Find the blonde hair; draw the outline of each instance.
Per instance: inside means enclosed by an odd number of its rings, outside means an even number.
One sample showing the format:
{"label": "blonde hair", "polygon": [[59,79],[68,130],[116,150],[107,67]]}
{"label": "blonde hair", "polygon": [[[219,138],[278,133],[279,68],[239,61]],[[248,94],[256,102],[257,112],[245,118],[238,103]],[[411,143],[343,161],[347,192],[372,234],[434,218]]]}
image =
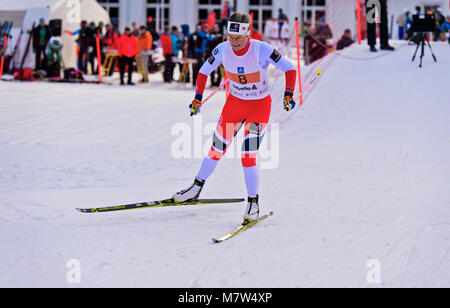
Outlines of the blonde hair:
{"label": "blonde hair", "polygon": [[229,18],[229,21],[241,23],[251,23],[251,16],[248,14],[237,12],[233,13],[232,13]]}

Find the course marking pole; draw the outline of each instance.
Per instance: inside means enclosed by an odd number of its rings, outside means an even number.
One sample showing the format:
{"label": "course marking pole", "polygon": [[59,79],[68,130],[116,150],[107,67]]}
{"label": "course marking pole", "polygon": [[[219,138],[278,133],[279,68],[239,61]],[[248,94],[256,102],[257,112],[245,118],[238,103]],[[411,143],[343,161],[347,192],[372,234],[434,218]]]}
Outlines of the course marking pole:
{"label": "course marking pole", "polygon": [[[0,81],[2,78],[4,63],[4,56],[3,54],[1,58],[0,71]],[[6,52],[6,46],[8,37],[6,34],[4,38],[3,51],[4,49],[4,55]]]}
{"label": "course marking pole", "polygon": [[[299,25],[299,21],[297,17],[295,20],[296,40],[297,55],[298,75],[299,89],[299,93],[301,93],[303,92],[302,88],[301,73],[300,54],[300,44],[299,39],[300,41]],[[300,99],[300,105],[303,105],[303,97],[301,94]]]}

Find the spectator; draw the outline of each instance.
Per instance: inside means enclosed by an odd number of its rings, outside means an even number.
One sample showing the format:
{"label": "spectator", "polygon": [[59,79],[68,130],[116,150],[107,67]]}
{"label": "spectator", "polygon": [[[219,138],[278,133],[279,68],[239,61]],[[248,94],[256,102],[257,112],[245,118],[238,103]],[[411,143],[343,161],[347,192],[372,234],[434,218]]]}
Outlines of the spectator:
{"label": "spectator", "polygon": [[223,42],[223,35],[221,34],[220,27],[218,24],[215,24],[212,30],[208,33],[208,37],[206,49],[206,53],[209,54],[215,49],[217,45]]}
{"label": "spectator", "polygon": [[305,64],[308,65],[311,63],[311,54],[313,46],[313,43],[315,43],[314,36],[315,29],[309,24],[305,22],[304,27],[304,50]]}
{"label": "spectator", "polygon": [[225,32],[225,30],[227,27],[228,20],[230,16],[231,12],[230,1],[226,0],[224,4],[224,6],[221,12],[221,20],[222,18],[221,26],[221,30],[222,36]]}
{"label": "spectator", "polygon": [[120,37],[118,50],[120,71],[120,75],[121,85],[124,85],[124,81],[125,67],[128,67],[128,85],[134,85],[132,82],[132,77],[134,60],[138,52],[137,41],[136,37],[132,33],[130,27],[125,27],[125,33]]}
{"label": "spectator", "polygon": [[[103,30],[104,25],[103,22],[100,21],[97,28],[96,27],[95,34],[96,36],[99,35],[100,41],[99,39],[100,47],[101,62],[103,62],[105,57],[104,50],[105,45],[104,44],[104,33],[103,35],[104,29]],[[97,45],[96,46],[97,48]]]}
{"label": "spectator", "polygon": [[104,45],[108,50],[115,49],[117,48],[113,48],[114,33],[114,29],[111,24],[107,24],[106,27],[106,31],[104,35],[103,42]]}
{"label": "spectator", "polygon": [[182,51],[183,62],[181,70],[182,72],[179,81],[185,83],[190,83],[190,70],[189,66],[190,64],[188,58],[191,56],[189,50],[190,29],[189,25],[185,24],[183,24],[182,26],[181,24],[183,42],[182,43],[183,46]]}
{"label": "spectator", "polygon": [[300,36],[301,37],[305,38],[307,35],[308,31],[311,26],[311,24],[306,22],[303,22],[301,31]]}
{"label": "spectator", "polygon": [[140,66],[144,69],[144,74],[145,74],[143,79],[142,82],[148,82],[148,66],[150,53],[153,45],[153,40],[151,35],[147,30],[145,26],[141,26],[140,29],[140,33],[137,39],[138,45],[138,51],[139,55],[138,58],[140,62]]}
{"label": "spectator", "polygon": [[132,25],[132,34],[136,37],[138,37],[140,33],[140,30],[135,22],[133,22]]}
{"label": "spectator", "polygon": [[96,38],[97,34],[96,30],[96,26],[94,22],[91,22],[88,28],[87,29],[88,44],[86,64],[90,63],[91,67],[91,70],[92,74],[97,74],[97,70],[95,67],[95,60],[97,57],[97,51]]}
{"label": "spectator", "polygon": [[[150,33],[152,37],[153,44],[151,50],[156,49],[157,45],[157,43],[160,39],[160,35],[157,33],[156,29],[156,25],[152,18],[149,18],[149,22],[147,24],[147,29]],[[152,55],[150,55],[149,58],[149,73],[154,73],[160,70],[160,64],[155,62]]]}
{"label": "spectator", "polygon": [[[107,26],[106,24],[106,32],[104,36],[104,45],[108,51],[109,52],[112,50],[117,50],[120,38],[119,33],[118,33],[116,28],[112,25],[108,24]],[[114,69],[116,65],[116,59],[114,56],[111,61],[111,68],[113,68],[109,70],[109,76],[110,76],[114,73]]]}
{"label": "spectator", "polygon": [[47,70],[47,56],[45,50],[48,43],[51,37],[50,28],[49,26],[45,24],[45,19],[41,18],[39,22],[39,26],[34,29],[33,36],[33,48],[36,56],[35,61],[35,66],[36,70],[42,69]]}
{"label": "spectator", "polygon": [[182,32],[181,30],[181,32],[183,37],[183,41],[185,39],[189,39],[190,35],[189,25],[185,24],[181,25]]}
{"label": "spectator", "polygon": [[172,47],[173,53],[175,57],[178,57],[180,51],[182,46],[182,42],[178,28],[175,26],[174,25],[171,29],[170,38],[171,36],[172,43]]}
{"label": "spectator", "polygon": [[87,67],[86,62],[89,44],[87,21],[83,20],[82,20],[80,25],[80,29],[76,30],[75,32],[65,31],[67,33],[71,35],[78,35],[77,41],[78,45],[78,69],[84,73],[85,74],[87,74]]}
{"label": "spectator", "polygon": [[346,29],[343,36],[341,38],[338,42],[337,45],[336,49],[339,50],[341,50],[353,44],[354,42],[355,41],[351,39],[351,31],[350,29]]}
{"label": "spectator", "polygon": [[150,33],[152,36],[153,40],[153,44],[152,49],[154,49],[158,46],[157,45],[156,43],[160,40],[160,36],[158,32],[156,30],[156,25],[155,21],[151,20],[153,21],[147,23],[147,29]]}
{"label": "spectator", "polygon": [[[213,50],[221,43],[222,43],[224,39],[219,25],[217,23],[209,34],[209,38],[207,42],[207,49],[206,54],[212,54]],[[216,87],[220,86],[220,84],[222,80],[222,76],[221,67],[219,66],[216,70],[212,72],[210,76],[211,78],[211,86]]]}
{"label": "spectator", "polygon": [[314,27],[310,26],[306,33],[304,46],[305,52],[305,62],[307,65],[312,63],[321,58],[325,55],[326,46],[326,42],[323,41],[318,38],[320,37],[316,34],[316,30]]}
{"label": "spectator", "polygon": [[253,30],[252,28],[251,38],[256,40],[263,41],[263,36],[261,32],[259,32],[256,26],[256,24],[253,24]]}
{"label": "spectator", "polygon": [[198,24],[195,33],[191,35],[190,43],[191,47],[190,47],[197,62],[194,66],[193,71],[193,83],[196,87],[196,81],[199,71],[205,60],[206,50],[208,40],[213,39],[208,37],[206,33],[200,24]]}
{"label": "spectator", "polygon": [[305,44],[308,44],[307,49],[309,60],[309,64],[325,56],[328,50],[328,49],[332,47],[328,44],[327,40],[333,37],[331,30],[324,17],[323,16],[317,24],[315,29],[311,26],[309,27],[307,36],[305,38]]}
{"label": "spectator", "polygon": [[284,22],[284,21],[288,19],[287,15],[285,14],[284,13],[282,9],[280,7],[278,15],[279,24],[278,22],[279,28],[279,30],[278,37],[281,38],[281,33]]}
{"label": "spectator", "polygon": [[47,55],[48,61],[47,77],[60,77],[61,73],[61,53],[63,46],[62,42],[60,38],[53,37],[49,41],[46,47],[46,51],[45,51]]}
{"label": "spectator", "polygon": [[[380,31],[380,48],[383,50],[387,50],[392,51],[396,49],[389,45],[388,21],[388,17],[387,0],[379,0],[380,8],[380,25],[379,23]],[[372,9],[373,11],[373,6],[371,6],[372,1],[366,0],[365,5],[366,5],[367,25],[368,44],[371,52],[377,52],[376,45],[376,24],[375,20],[373,20],[375,16],[368,16],[370,15],[374,15]]]}
{"label": "spectator", "polygon": [[448,39],[449,45],[450,43],[450,14],[448,14],[446,19],[441,26],[440,30],[444,37]]}
{"label": "spectator", "polygon": [[445,21],[446,20],[445,16],[444,16],[441,8],[437,8],[435,11],[436,29],[433,35],[433,40],[436,41],[440,40],[441,29],[442,25]]}
{"label": "spectator", "polygon": [[[172,52],[173,50],[172,59],[172,63],[170,67],[169,68],[169,76],[170,80],[173,80],[173,77],[174,69],[176,65],[174,60],[176,59],[178,63],[178,60],[179,54],[181,50],[183,42],[180,37],[180,33],[177,27],[174,25],[171,29],[170,37],[172,42]],[[180,74],[182,69],[182,65],[180,63]]]}
{"label": "spectator", "polygon": [[315,33],[319,38],[320,39],[325,41],[332,38],[333,36],[330,26],[326,23],[326,20],[323,16],[317,24]]}
{"label": "spectator", "polygon": [[163,75],[164,82],[169,83],[171,83],[173,80],[170,73],[172,68],[173,62],[173,55],[174,53],[173,48],[172,39],[169,32],[169,28],[166,28],[164,33],[160,34],[160,39],[163,50],[163,56],[165,57],[165,61]]}
{"label": "spectator", "polygon": [[280,8],[278,12],[279,12],[278,15],[278,19],[281,20],[286,20],[288,19],[287,15],[282,11],[284,10]]}
{"label": "spectator", "polygon": [[212,30],[216,23],[216,15],[214,11],[213,12],[209,12],[208,15],[207,21],[206,24],[208,25],[208,29],[211,30]]}
{"label": "spectator", "polygon": [[182,73],[181,73],[179,81],[185,83],[190,83],[190,72],[188,56],[189,46],[189,36],[187,37],[185,36],[183,40],[183,47],[182,51],[183,55],[183,62],[181,70]]}
{"label": "spectator", "polygon": [[421,13],[421,7],[420,6],[416,6],[415,8],[416,12],[416,15],[420,15]]}
{"label": "spectator", "polygon": [[403,40],[405,37],[406,32],[407,34],[408,29],[412,22],[410,17],[410,13],[409,10],[405,9],[404,13],[398,16],[400,17],[397,18],[398,30],[398,36],[399,40]]}

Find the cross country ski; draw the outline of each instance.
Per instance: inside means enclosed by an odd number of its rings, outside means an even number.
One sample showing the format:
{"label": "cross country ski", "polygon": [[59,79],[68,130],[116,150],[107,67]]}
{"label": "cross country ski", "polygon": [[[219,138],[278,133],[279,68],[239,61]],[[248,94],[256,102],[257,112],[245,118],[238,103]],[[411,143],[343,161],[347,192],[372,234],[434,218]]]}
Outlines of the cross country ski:
{"label": "cross country ski", "polygon": [[255,220],[249,221],[251,220],[246,220],[236,228],[227,234],[222,237],[217,239],[215,237],[211,240],[215,243],[220,243],[229,239],[246,230],[252,227],[258,223],[264,220],[273,215],[273,212],[269,212]]}
{"label": "cross country ski", "polygon": [[168,199],[156,201],[137,203],[122,205],[104,207],[94,208],[77,208],[76,210],[83,213],[97,213],[119,211],[126,210],[139,209],[150,208],[171,207],[175,207],[191,205],[200,205],[217,204],[221,204],[238,203],[246,200],[237,198],[233,199],[201,199],[190,201],[181,202],[177,202],[172,198]]}

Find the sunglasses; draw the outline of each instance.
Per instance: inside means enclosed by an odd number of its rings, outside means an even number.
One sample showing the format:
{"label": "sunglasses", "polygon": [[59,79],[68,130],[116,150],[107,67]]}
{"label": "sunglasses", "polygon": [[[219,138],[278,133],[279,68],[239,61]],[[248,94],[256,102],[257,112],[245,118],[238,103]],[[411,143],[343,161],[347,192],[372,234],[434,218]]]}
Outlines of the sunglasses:
{"label": "sunglasses", "polygon": [[232,41],[239,41],[245,38],[244,36],[233,36],[233,37],[230,35],[228,35],[227,38]]}

